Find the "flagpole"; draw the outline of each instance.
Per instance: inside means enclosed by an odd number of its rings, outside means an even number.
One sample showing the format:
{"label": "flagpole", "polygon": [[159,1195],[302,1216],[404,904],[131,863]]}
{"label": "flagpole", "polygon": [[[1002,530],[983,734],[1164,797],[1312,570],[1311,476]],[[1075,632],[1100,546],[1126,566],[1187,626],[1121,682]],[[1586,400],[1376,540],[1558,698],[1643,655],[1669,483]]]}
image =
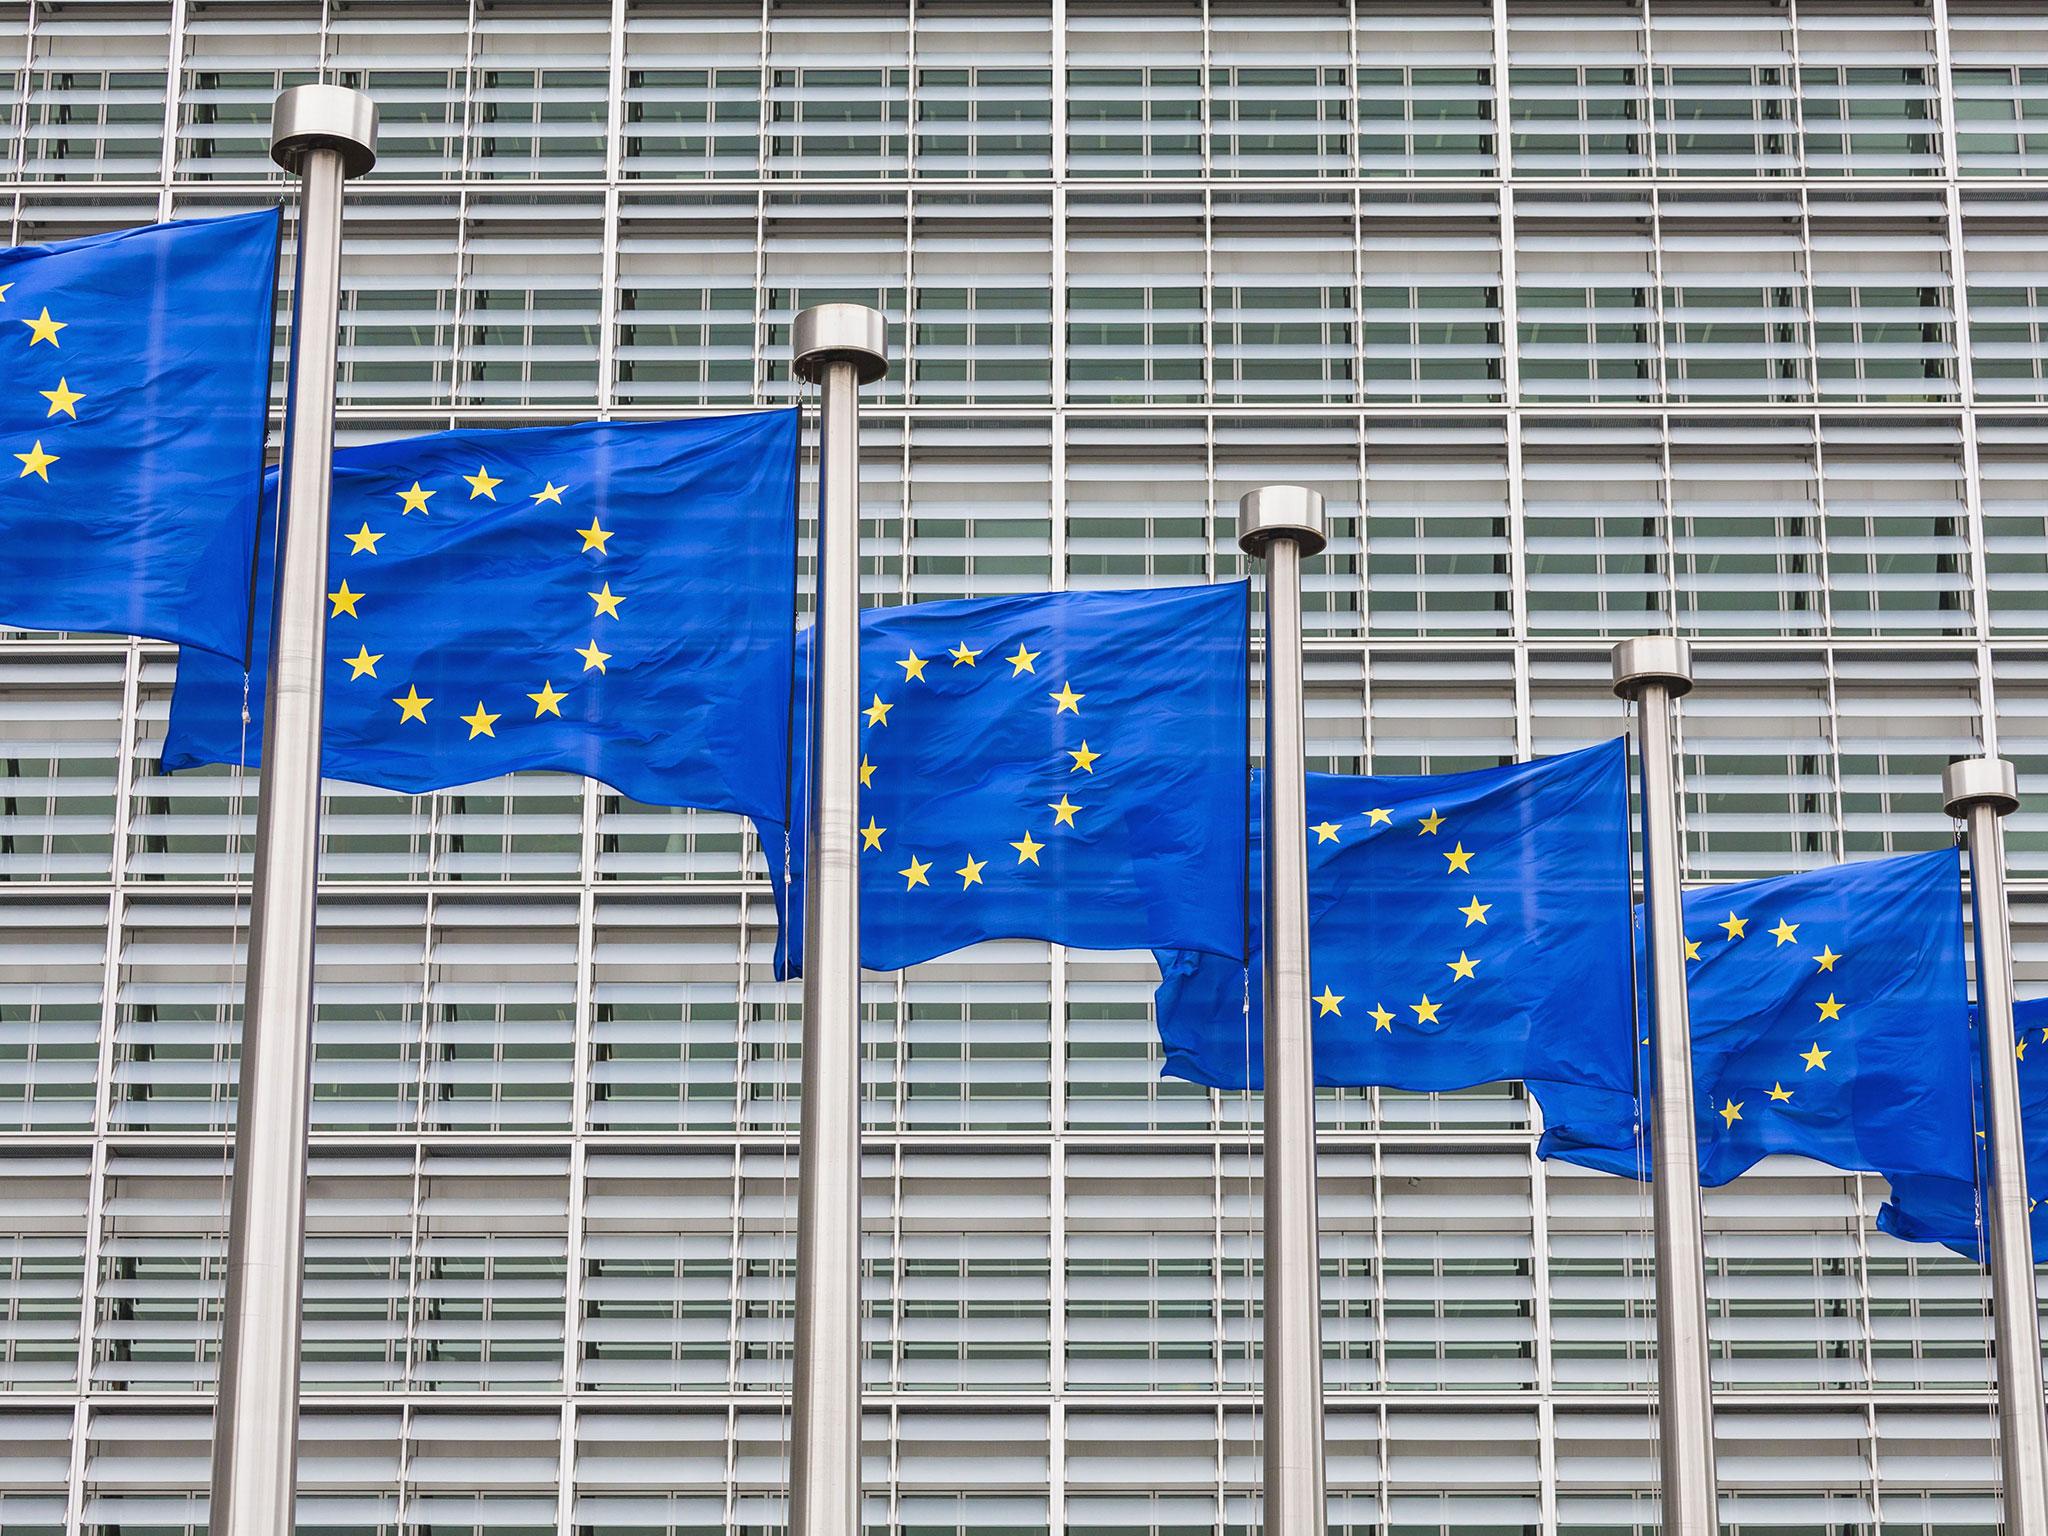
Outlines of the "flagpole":
{"label": "flagpole", "polygon": [[252,893],[219,1379],[211,1468],[209,1527],[214,1536],[274,1536],[293,1527],[298,1419],[317,856],[319,836],[324,595],[338,343],[339,281],[344,183],[374,165],[378,110],[369,96],[333,85],[306,85],[282,91],[274,105],[271,154],[301,181],[284,524],[280,533]]}
{"label": "flagpole", "polygon": [[1302,635],[1301,562],[1326,547],[1324,499],[1311,489],[1273,484],[1242,496],[1239,505],[1239,545],[1265,561],[1263,880],[1264,1028],[1263,1154],[1264,1386],[1263,1460],[1264,1530],[1275,1534],[1321,1532],[1326,1524],[1315,1109],[1310,1004]]}
{"label": "flagpole", "polygon": [[1719,1526],[1700,1190],[1685,965],[1680,846],[1674,773],[1673,701],[1693,687],[1689,646],[1676,636],[1652,635],[1624,641],[1613,650],[1613,689],[1618,696],[1635,701],[1644,826],[1643,862],[1652,989],[1652,1032],[1656,1078],[1652,1146],[1656,1271],[1661,1529],[1665,1536],[1718,1536]]}
{"label": "flagpole", "polygon": [[2014,1034],[2014,994],[2002,818],[2019,807],[2013,763],[1989,757],[1953,762],[1944,770],[1943,789],[1946,812],[1966,823],[1971,871],[1982,1060],[1988,1110],[1991,1177],[1989,1227],[2005,1530],[2016,1533],[2048,1531],[2048,1420],[2044,1420],[2044,1380]]}
{"label": "flagpole", "polygon": [[861,1529],[860,1396],[862,1358],[860,1220],[860,983],[857,827],[859,743],[859,389],[888,371],[884,316],[864,306],[831,302],[798,313],[792,332],[794,372],[821,387],[821,448],[816,601],[811,708],[810,808],[804,922],[802,1049],[790,1536],[856,1536]]}

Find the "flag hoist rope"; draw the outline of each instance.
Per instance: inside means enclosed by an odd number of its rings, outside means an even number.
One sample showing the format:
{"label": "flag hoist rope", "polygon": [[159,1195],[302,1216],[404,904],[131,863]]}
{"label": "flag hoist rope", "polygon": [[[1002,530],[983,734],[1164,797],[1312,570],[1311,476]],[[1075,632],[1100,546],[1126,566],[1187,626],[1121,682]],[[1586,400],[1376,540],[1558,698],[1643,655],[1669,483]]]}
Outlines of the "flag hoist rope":
{"label": "flag hoist rope", "polygon": [[817,577],[812,675],[810,784],[804,928],[802,1045],[790,1536],[851,1536],[862,1529],[860,1474],[861,1289],[860,1220],[860,965],[857,844],[859,632],[859,388],[887,373],[887,327],[881,313],[857,304],[831,303],[802,310],[792,326],[793,372],[821,386],[821,414]]}
{"label": "flag hoist rope", "polygon": [[2048,1418],[2044,1418],[2044,1380],[2014,1035],[2014,994],[2002,818],[2019,807],[2013,764],[1997,757],[1949,763],[1942,778],[1945,809],[1966,824],[1971,868],[1980,1038],[1989,1135],[1990,1188],[1979,1195],[1989,1208],[1987,1263],[1993,1279],[1993,1322],[1998,1389],[1997,1409],[2006,1532],[2048,1532]]}
{"label": "flag hoist rope", "polygon": [[1673,757],[1672,702],[1692,688],[1690,647],[1674,636],[1654,635],[1625,641],[1613,649],[1613,691],[1634,700],[1644,828],[1643,864],[1656,1088],[1651,1119],[1651,1157],[1654,1222],[1661,1530],[1665,1536],[1718,1536],[1719,1526],[1701,1211],[1685,966],[1680,847]]}
{"label": "flag hoist rope", "polygon": [[324,588],[332,466],[344,182],[367,172],[375,162],[377,108],[367,95],[332,85],[306,85],[281,92],[274,106],[271,156],[302,182],[288,433],[283,471],[287,510],[279,548],[253,878],[218,1398],[212,1451],[209,1525],[213,1536],[275,1536],[294,1527],[317,860],[319,843]]}
{"label": "flag hoist rope", "polygon": [[1326,547],[1324,501],[1318,493],[1300,486],[1271,485],[1244,495],[1239,502],[1239,546],[1265,561],[1263,882],[1264,1030],[1263,1280],[1264,1312],[1263,1530],[1274,1534],[1320,1532],[1326,1527],[1315,1104],[1311,1042],[1301,587],[1301,562]]}

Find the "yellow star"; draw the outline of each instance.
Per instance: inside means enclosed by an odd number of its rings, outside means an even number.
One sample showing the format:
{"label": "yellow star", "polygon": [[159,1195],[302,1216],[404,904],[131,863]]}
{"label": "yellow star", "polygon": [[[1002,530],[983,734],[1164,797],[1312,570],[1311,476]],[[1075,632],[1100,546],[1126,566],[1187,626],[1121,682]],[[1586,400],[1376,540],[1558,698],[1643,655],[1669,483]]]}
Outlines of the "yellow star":
{"label": "yellow star", "polygon": [[1768,931],[1776,937],[1778,947],[1794,941],[1798,925],[1794,925],[1781,918],[1780,923]]}
{"label": "yellow star", "polygon": [[1730,941],[1743,938],[1748,919],[1738,917],[1731,911],[1728,920],[1718,925],[1725,930]]}
{"label": "yellow star", "polygon": [[26,478],[32,473],[48,484],[47,467],[59,461],[60,456],[45,453],[39,440],[35,440],[31,452],[14,455],[24,466],[18,478]]}
{"label": "yellow star", "polygon": [[351,554],[366,552],[374,554],[378,552],[376,548],[377,543],[385,534],[378,532],[372,532],[365,521],[356,533],[346,535],[352,545]]}
{"label": "yellow star", "polygon": [[1724,1106],[1719,1112],[1727,1126],[1732,1129],[1734,1123],[1742,1118],[1741,1111],[1743,1107],[1743,1102],[1724,1100]]}
{"label": "yellow star", "polygon": [[2024,1061],[2026,1048],[2028,1042],[2022,1039],[2017,1042],[2015,1050],[2016,1058],[2021,1061]]}
{"label": "yellow star", "polygon": [[605,664],[611,657],[612,653],[603,652],[593,639],[585,648],[576,648],[576,652],[584,661],[584,671],[595,669],[604,674],[607,670]]}
{"label": "yellow star", "polygon": [[11,283],[0,284],[0,302],[4,302],[6,293],[16,284]]}
{"label": "yellow star", "polygon": [[1325,821],[1314,825],[1309,829],[1317,835],[1317,844],[1338,842],[1339,825],[1331,822]]}
{"label": "yellow star", "polygon": [[1842,1006],[1831,991],[1829,996],[1825,1001],[1817,1003],[1819,1011],[1819,1021],[1837,1020],[1841,1017]]}
{"label": "yellow star", "polygon": [[460,477],[472,486],[471,500],[481,497],[495,501],[495,487],[502,482],[501,478],[490,476],[487,469],[481,465],[477,473]]}
{"label": "yellow star", "polygon": [[85,398],[84,394],[68,390],[68,379],[60,377],[59,384],[55,390],[38,391],[42,396],[51,402],[46,418],[55,416],[61,413],[76,421],[77,416],[75,405]]}
{"label": "yellow star", "polygon": [[1418,1004],[1408,1006],[1417,1014],[1417,1024],[1436,1022],[1441,1005],[1434,1004],[1425,994]]}
{"label": "yellow star", "polygon": [[1470,872],[1470,860],[1472,855],[1463,849],[1461,841],[1451,851],[1445,854],[1448,864],[1447,872]]}
{"label": "yellow star", "polygon": [[904,669],[906,682],[922,679],[925,667],[929,664],[926,659],[919,658],[913,650],[907,657],[895,663]]}
{"label": "yellow star", "polygon": [[1466,918],[1466,928],[1476,924],[1483,925],[1487,923],[1486,913],[1490,911],[1492,904],[1482,903],[1475,896],[1466,906],[1458,909]]}
{"label": "yellow star", "polygon": [[982,883],[982,870],[985,866],[986,861],[979,861],[968,855],[964,866],[954,872],[962,877],[962,890],[972,885]]}
{"label": "yellow star", "polygon": [[980,650],[970,648],[963,641],[947,653],[952,657],[954,667],[963,665],[974,666]]}
{"label": "yellow star", "polygon": [[567,697],[566,693],[554,690],[550,681],[544,681],[543,690],[538,693],[529,693],[525,695],[536,704],[535,719],[539,718],[542,714],[551,714],[560,719],[559,704]]}
{"label": "yellow star", "polygon": [[1369,825],[1391,824],[1392,814],[1390,809],[1380,808],[1374,808],[1365,812],[1369,819]]}
{"label": "yellow star", "polygon": [[1810,1071],[1816,1069],[1825,1070],[1825,1061],[1833,1052],[1820,1049],[1816,1040],[1809,1051],[1801,1054],[1801,1059],[1806,1063],[1805,1070]]}
{"label": "yellow star", "polygon": [[1783,1088],[1782,1083],[1775,1083],[1768,1096],[1774,1101],[1781,1102],[1790,1101],[1793,1097],[1793,1091]]}
{"label": "yellow star", "polygon": [[860,781],[862,788],[871,787],[875,766],[864,755],[859,768]]}
{"label": "yellow star", "polygon": [[1395,1018],[1394,1014],[1385,1010],[1382,1006],[1377,1004],[1371,1012],[1371,1016],[1375,1022],[1374,1026],[1376,1032],[1381,1031],[1391,1032],[1391,1028]]}
{"label": "yellow star", "polygon": [[1049,804],[1048,808],[1056,812],[1056,826],[1063,825],[1071,827],[1077,826],[1073,818],[1076,812],[1082,807],[1071,802],[1064,793],[1061,801],[1055,804]]}
{"label": "yellow star", "polygon": [[1835,964],[1842,956],[1832,951],[1830,947],[1824,946],[1823,952],[1813,957],[1819,970],[1831,972]]}
{"label": "yellow star", "polygon": [[1005,659],[1013,666],[1013,678],[1028,672],[1036,673],[1033,664],[1041,652],[1029,651],[1021,641],[1017,653]]}
{"label": "yellow star", "polygon": [[383,653],[368,653],[366,646],[359,646],[359,651],[356,657],[343,659],[352,667],[351,681],[357,680],[365,676],[376,677],[375,664],[383,659]]}
{"label": "yellow star", "polygon": [[415,685],[409,685],[408,695],[402,698],[393,698],[392,702],[401,707],[401,723],[410,720],[417,720],[424,724],[425,716],[425,706],[432,702],[432,698],[419,696]]}
{"label": "yellow star", "polygon": [[887,830],[876,822],[875,818],[871,815],[868,825],[860,829],[863,839],[863,850],[880,850],[882,834]]}
{"label": "yellow star", "polygon": [[1083,771],[1093,774],[1093,765],[1103,754],[1090,749],[1085,739],[1080,750],[1068,749],[1068,755],[1074,759],[1073,767],[1070,771]]}
{"label": "yellow star", "polygon": [[423,489],[416,479],[411,488],[396,493],[402,498],[402,516],[418,510],[425,516],[430,511],[426,503],[437,491]]}
{"label": "yellow star", "polygon": [[906,878],[906,890],[922,885],[928,885],[927,873],[932,865],[927,861],[921,861],[913,854],[908,868],[896,872]]}
{"label": "yellow star", "polygon": [[870,726],[886,726],[888,714],[894,706],[881,700],[879,694],[875,694],[871,704],[863,713]]}
{"label": "yellow star", "polygon": [[1701,956],[1701,941],[1690,939],[1684,940],[1685,948],[1685,957],[1688,961],[1699,960]]}
{"label": "yellow star", "polygon": [[1420,835],[1435,835],[1445,819],[1433,808],[1428,816],[1419,821]]}
{"label": "yellow star", "polygon": [[566,487],[555,485],[550,478],[546,483],[542,492],[535,493],[530,497],[536,504],[547,503],[561,505],[561,498]]}
{"label": "yellow star", "polygon": [[345,579],[338,591],[328,594],[328,598],[332,605],[330,618],[345,613],[352,617],[359,617],[355,606],[364,594],[352,591]]}
{"label": "yellow star", "polygon": [[1454,973],[1455,978],[1461,980],[1474,979],[1474,973],[1479,962],[1470,958],[1468,953],[1462,950],[1458,961],[1445,963]]}
{"label": "yellow star", "polygon": [[1033,839],[1028,829],[1021,840],[1011,842],[1010,846],[1018,850],[1018,864],[1028,862],[1039,865],[1039,853],[1045,845]]}
{"label": "yellow star", "polygon": [[596,606],[593,616],[610,616],[616,620],[620,618],[618,607],[624,600],[623,596],[612,594],[607,581],[599,592],[586,592]]}
{"label": "yellow star", "polygon": [[483,702],[479,700],[474,714],[458,717],[471,728],[469,739],[474,739],[480,735],[494,738],[495,734],[492,728],[501,715],[487,711]]}
{"label": "yellow star", "polygon": [[1087,695],[1074,693],[1069,682],[1063,682],[1062,689],[1049,695],[1057,704],[1056,714],[1062,712],[1073,712],[1078,714],[1078,702]]}
{"label": "yellow star", "polygon": [[2048,1043],[2048,1028],[2043,1028],[2041,1038],[2044,1043]]}
{"label": "yellow star", "polygon": [[1310,999],[1319,1006],[1318,1017],[1333,1015],[1341,1016],[1341,1004],[1345,995],[1337,994],[1326,984],[1322,993]]}
{"label": "yellow star", "polygon": [[39,317],[32,319],[24,319],[20,322],[32,328],[31,346],[41,342],[47,342],[55,348],[59,347],[56,332],[68,326],[67,322],[57,322],[51,319],[47,307],[44,307]]}
{"label": "yellow star", "polygon": [[582,552],[588,552],[594,549],[601,555],[608,553],[606,545],[613,532],[601,529],[598,518],[594,516],[590,528],[575,530],[584,540]]}

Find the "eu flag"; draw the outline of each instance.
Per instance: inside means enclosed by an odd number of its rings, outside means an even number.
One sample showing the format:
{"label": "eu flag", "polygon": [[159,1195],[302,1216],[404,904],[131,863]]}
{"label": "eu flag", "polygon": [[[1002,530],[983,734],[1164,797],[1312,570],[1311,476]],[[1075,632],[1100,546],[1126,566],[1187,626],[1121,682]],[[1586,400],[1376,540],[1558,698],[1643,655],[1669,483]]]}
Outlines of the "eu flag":
{"label": "eu flag", "polygon": [[[332,778],[414,792],[474,782],[517,769],[554,768],[597,778],[644,802],[783,816],[793,637],[797,413],[783,410],[676,422],[447,432],[345,450],[334,457],[322,770]],[[258,626],[245,737],[241,665],[198,654],[182,655],[162,759],[165,769],[256,760],[269,640],[267,620]],[[267,519],[256,612],[268,616],[272,565]]]}
{"label": "eu flag", "polygon": [[[899,969],[988,938],[1036,938],[1093,949],[1175,945],[1241,958],[1245,934],[1244,835],[1247,787],[1247,587],[1239,583],[1169,589],[1064,593],[936,602],[862,613],[863,760],[860,766],[862,963],[873,969]],[[764,837],[781,920],[776,961],[781,976],[800,970],[806,816],[799,815],[785,845],[778,826]],[[800,763],[795,785],[802,797],[809,778]]]}
{"label": "eu flag", "polygon": [[[1972,1051],[1976,1107],[1977,1184],[1914,1174],[1892,1179],[1892,1198],[1879,1210],[1878,1227],[1904,1240],[1940,1243],[1967,1257],[1982,1261],[1983,1224],[1989,1220],[1988,1207],[1980,1207],[1979,1190],[1990,1191],[1988,1117],[1983,1106],[1980,1058]],[[2048,1262],[2048,1212],[2043,1209],[2043,1197],[2048,1195],[2048,998],[2015,1003],[2015,1040],[2034,1257],[2036,1263]],[[1979,1027],[1978,1015],[1972,1008],[1972,1029]]]}
{"label": "eu flag", "polygon": [[[1439,1091],[1530,1075],[1566,1077],[1625,1091],[1634,1080],[1629,977],[1613,960],[1629,943],[1630,893],[1625,746],[1618,739],[1580,752],[1467,773],[1410,777],[1310,774],[1307,778],[1311,988],[1316,1082]],[[1221,1089],[1263,1086],[1262,964],[1255,934],[1251,972],[1216,956],[1184,951],[1162,952],[1155,1010],[1169,1074]],[[1260,829],[1254,821],[1252,914],[1259,915]]]}
{"label": "eu flag", "polygon": [[17,357],[0,398],[0,440],[17,465],[0,500],[0,619],[30,628],[103,631],[170,640],[238,659],[243,656],[268,407],[279,214],[273,209],[235,217],[174,222],[0,252],[0,348]]}
{"label": "eu flag", "polygon": [[[1701,1184],[1719,1186],[1772,1154],[1803,1155],[1845,1170],[1969,1179],[1971,1148],[1969,1039],[1957,852],[1953,848],[1690,892],[1683,903]],[[1649,1167],[1635,1097],[1568,1083],[1530,1082],[1547,1124],[1540,1154],[1633,1177]]]}

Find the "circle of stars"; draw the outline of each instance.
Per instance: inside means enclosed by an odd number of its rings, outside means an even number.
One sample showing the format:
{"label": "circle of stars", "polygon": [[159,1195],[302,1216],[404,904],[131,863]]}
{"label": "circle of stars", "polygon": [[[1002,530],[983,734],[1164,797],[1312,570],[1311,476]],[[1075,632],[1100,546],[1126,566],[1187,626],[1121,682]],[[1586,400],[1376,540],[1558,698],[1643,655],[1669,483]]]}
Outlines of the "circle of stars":
{"label": "circle of stars", "polygon": [[[51,350],[53,362],[61,355],[62,345],[59,335],[70,323],[52,318],[48,306],[44,305],[35,317],[19,316],[18,321],[29,328],[27,347],[32,364],[42,360],[37,348],[46,344]],[[77,406],[88,397],[68,384],[68,376],[60,367],[54,388],[35,391],[48,402],[44,420],[49,421],[61,417],[75,423],[79,420]],[[17,476],[18,480],[35,477],[45,485],[50,484],[50,468],[61,461],[62,456],[45,451],[43,439],[38,434],[27,451],[16,451],[13,455],[22,466]],[[7,296],[15,283],[0,283],[0,305],[7,304]]]}
{"label": "circle of stars", "polygon": [[[1041,855],[1063,828],[1080,831],[1079,815],[1088,809],[1088,801],[1075,802],[1072,791],[1064,790],[1057,801],[1044,803],[1052,818],[1049,826],[1040,820],[1024,827],[1020,837],[1007,843],[1017,857],[1006,866],[1013,874],[1028,865],[1042,870]],[[927,669],[944,663],[950,669],[979,669],[989,648],[972,646],[964,639],[937,656],[919,656],[914,647],[892,663],[903,671],[901,687],[928,682]],[[1008,681],[1014,684],[1029,678],[1039,684],[1036,662],[1043,656],[1020,640],[1015,651],[988,665],[1008,664]],[[1063,678],[1058,689],[1043,690],[1052,707],[1052,718],[1071,713],[1080,718],[1086,694],[1075,690],[1070,679]],[[1068,774],[1092,777],[1105,754],[1083,739],[1078,748],[1060,749],[1069,762]],[[907,864],[894,873],[904,880],[904,891],[931,887],[932,862],[906,850]],[[950,874],[960,881],[959,891],[988,886],[985,873],[992,861],[969,854]],[[871,703],[862,711],[869,733],[888,728],[890,715],[899,705],[871,689]],[[862,853],[877,852],[889,858],[883,842],[889,831],[871,813],[860,830]],[[865,752],[858,768],[861,788],[872,787],[878,767]],[[1043,840],[1034,834],[1040,829],[1048,834]]]}
{"label": "circle of stars", "polygon": [[[509,712],[520,718],[510,703],[499,710],[480,697],[471,711],[456,717],[469,728],[467,740],[498,739],[498,724]],[[394,489],[400,520],[415,514],[430,518],[433,500],[445,487],[426,487],[416,478],[408,487]],[[592,602],[591,629],[598,632],[604,619],[624,623],[620,610],[628,595],[614,592],[607,577],[596,590],[585,593]],[[408,680],[406,691],[389,698],[398,711],[397,724],[428,723],[428,709],[437,699],[419,692],[416,682]],[[540,690],[525,693],[532,706],[531,722],[546,716],[562,719],[561,705],[570,697],[570,689],[558,688],[550,675],[542,680]],[[343,533],[349,561],[360,555],[381,556],[380,543],[392,535],[390,528],[374,529],[366,516],[354,533]],[[588,528],[571,528],[581,544],[573,553],[602,561],[611,554],[607,544],[615,535],[593,514]],[[358,606],[369,594],[353,588],[346,573],[335,590],[327,594],[331,618],[363,618]],[[481,464],[475,474],[458,476],[469,488],[465,501],[498,501],[497,491],[506,481]],[[372,653],[360,642],[355,655],[341,658],[350,669],[349,682],[368,679],[382,683],[377,668],[387,653]],[[603,675],[616,653],[603,648],[595,632],[587,645],[570,649],[582,662],[576,677],[594,670]],[[541,490],[528,496],[534,506],[562,506],[567,488],[548,479]],[[0,302],[4,302],[5,287],[0,285]]]}
{"label": "circle of stars", "polygon": [[[1450,975],[1439,990],[1445,999],[1455,996],[1458,984],[1474,980],[1483,959],[1469,953],[1478,935],[1462,942],[1456,958],[1443,962]],[[1424,990],[1419,998],[1396,1006],[1413,1015],[1411,1027],[1444,1024],[1440,1014],[1448,1004]],[[1475,856],[1453,835],[1451,847],[1438,850],[1445,861],[1445,875],[1476,876],[1471,863]],[[1460,932],[1477,927],[1484,929],[1494,904],[1483,901],[1474,892],[1463,905],[1451,909],[1464,918]],[[1346,994],[1338,994],[1326,980],[1321,991],[1310,998],[1317,1008],[1316,1018],[1341,1017]],[[1415,836],[1441,839],[1450,820],[1431,807],[1426,815],[1414,818]],[[1342,845],[1345,824],[1324,820],[1307,828],[1313,839],[1312,848],[1328,844]],[[1365,1016],[1373,1019],[1373,1033],[1392,1033],[1401,1013],[1387,1008],[1383,999],[1377,999]],[[1391,832],[1397,825],[1393,808],[1377,806],[1362,813],[1365,835],[1372,836],[1375,828],[1386,827]]]}
{"label": "circle of stars", "polygon": [[[1810,952],[1810,942],[1798,939],[1801,925],[1780,917],[1776,925],[1750,935],[1751,918],[1730,910],[1726,919],[1713,925],[1722,936],[1685,939],[1685,954],[1687,962],[1702,962],[1708,943],[1722,949],[1736,944],[1756,942],[1767,936],[1773,939],[1773,952],[1792,944],[1799,955],[1802,944]],[[1792,1076],[1795,1085],[1813,1071],[1825,1072],[1833,1050],[1822,1045],[1817,1030],[1808,1048],[1794,1057],[1802,1064],[1800,1072]],[[1831,984],[1825,999],[1813,999],[1817,1010],[1816,1026],[1841,1021],[1845,1006]],[[1750,1100],[1737,1100],[1724,1091],[1722,1105],[1714,1110],[1729,1130],[1744,1119]],[[1821,951],[1803,955],[1815,963],[1814,975],[1831,974],[1844,957],[1825,942]],[[1788,1086],[1782,1077],[1775,1079],[1765,1096],[1771,1105],[1789,1109],[1800,1090],[1795,1086]]]}

